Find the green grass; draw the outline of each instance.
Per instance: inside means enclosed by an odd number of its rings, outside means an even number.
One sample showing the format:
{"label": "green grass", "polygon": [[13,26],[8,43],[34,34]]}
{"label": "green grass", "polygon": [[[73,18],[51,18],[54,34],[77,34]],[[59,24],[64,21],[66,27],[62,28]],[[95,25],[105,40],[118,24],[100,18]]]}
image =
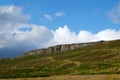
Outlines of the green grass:
{"label": "green grass", "polygon": [[120,40],[114,40],[116,41],[111,41],[103,42],[103,43],[92,46],[89,46],[85,48],[79,48],[74,50],[64,51],[60,53],[44,55],[42,56],[36,55],[38,56],[29,56],[18,58],[8,59],[0,60],[0,78],[16,78],[33,77],[45,77],[57,75],[83,75],[100,74],[120,74]]}

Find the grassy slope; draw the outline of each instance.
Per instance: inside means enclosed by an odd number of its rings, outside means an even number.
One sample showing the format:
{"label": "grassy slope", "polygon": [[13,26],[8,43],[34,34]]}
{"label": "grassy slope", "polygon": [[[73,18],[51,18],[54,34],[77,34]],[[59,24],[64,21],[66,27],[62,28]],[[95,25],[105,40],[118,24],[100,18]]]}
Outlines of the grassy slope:
{"label": "grassy slope", "polygon": [[70,51],[65,51],[61,53],[57,54],[54,54],[42,56],[31,56],[22,58],[18,58],[5,60],[0,60],[0,78],[8,78],[25,77],[37,77],[57,75],[63,75],[70,74],[68,75],[85,74],[120,74],[120,40],[115,40],[117,41],[104,42],[98,45],[92,46],[86,47],[88,48],[83,48],[77,49]]}

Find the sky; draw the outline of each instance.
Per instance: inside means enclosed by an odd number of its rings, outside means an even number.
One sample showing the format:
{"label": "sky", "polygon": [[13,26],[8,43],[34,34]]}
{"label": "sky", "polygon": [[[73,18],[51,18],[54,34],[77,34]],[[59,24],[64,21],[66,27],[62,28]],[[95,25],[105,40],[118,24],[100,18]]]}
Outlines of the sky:
{"label": "sky", "polygon": [[30,50],[32,50],[40,48],[47,48],[47,47],[56,45],[61,44],[82,43],[85,42],[91,42],[103,40],[107,40],[105,41],[111,40],[120,39],[120,0],[0,0],[0,58],[15,57]]}

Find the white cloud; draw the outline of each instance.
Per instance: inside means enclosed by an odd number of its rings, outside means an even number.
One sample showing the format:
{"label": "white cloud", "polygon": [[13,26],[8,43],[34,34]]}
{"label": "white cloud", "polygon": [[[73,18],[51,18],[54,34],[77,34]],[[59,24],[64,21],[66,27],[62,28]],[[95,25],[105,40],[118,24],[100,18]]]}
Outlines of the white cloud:
{"label": "white cloud", "polygon": [[[46,47],[47,43],[52,37],[52,32],[49,30],[44,26],[32,24],[29,24],[28,22],[30,18],[31,17],[26,14],[25,15],[22,11],[22,8],[15,6],[1,6],[0,9],[0,38],[0,57],[5,55],[6,57],[6,55],[10,56],[11,55],[14,56],[29,50],[38,48],[42,47]],[[32,29],[28,31],[23,29],[23,31],[19,30],[26,27],[30,28]],[[8,55],[9,53],[10,55]]]}
{"label": "white cloud", "polygon": [[20,27],[19,24],[27,23],[30,18],[31,17],[22,13],[22,9],[20,7],[14,6],[0,6],[0,31],[7,31],[15,29],[18,27]]}
{"label": "white cloud", "polygon": [[101,31],[96,34],[95,35],[96,40],[109,40],[120,39],[120,30],[116,31],[115,29],[108,29]]}
{"label": "white cloud", "polygon": [[64,16],[66,14],[63,12],[56,12],[54,15],[57,17]]}
{"label": "white cloud", "polygon": [[65,16],[65,13],[63,12],[57,12],[51,15],[49,14],[45,14],[43,15],[45,19],[46,19],[51,22],[52,21],[57,17]]}
{"label": "white cloud", "polygon": [[120,24],[120,3],[119,5],[113,8],[107,12],[107,16],[116,24]]}
{"label": "white cloud", "polygon": [[69,29],[66,25],[63,27],[59,27],[58,29],[53,32],[54,38],[52,41],[54,41],[54,43],[59,44],[64,44],[77,43],[86,42],[90,42],[104,40],[109,40],[120,39],[120,30],[117,31],[113,29],[109,29],[103,30],[95,34],[91,33],[92,32],[82,30],[77,34]]}
{"label": "white cloud", "polygon": [[65,44],[72,43],[76,42],[76,36],[75,32],[73,32],[65,25],[64,27],[60,27],[54,31],[53,32],[53,36],[54,36],[52,40],[50,41],[55,42],[52,44]]}
{"label": "white cloud", "polygon": [[27,23],[30,18],[30,16],[26,15],[23,13],[21,8],[16,6],[11,5],[13,6],[0,6],[0,48],[5,47],[5,45],[8,45],[6,44],[8,40],[10,44],[10,41],[12,37],[11,37],[18,28],[23,27],[23,25]]}
{"label": "white cloud", "polygon": [[[6,54],[9,56],[15,56],[19,54],[27,51],[30,50],[39,48],[48,47],[48,43],[51,39],[53,36],[52,32],[49,30],[44,26],[32,25],[33,24],[29,25],[33,28],[32,29],[31,31],[19,31],[19,30],[12,33],[8,32],[6,32],[0,33],[0,53],[1,51],[0,55],[3,54],[5,55]],[[6,50],[9,52],[3,53],[2,54],[3,49],[4,51]],[[11,55],[8,55],[9,54]]]}
{"label": "white cloud", "polygon": [[37,47],[45,47],[47,46],[43,43],[47,43],[52,37],[52,35],[51,31],[48,30],[45,26],[31,25],[32,26],[32,30],[30,31],[21,31],[20,33],[20,31],[17,33],[16,34],[14,37],[15,37],[15,41],[19,42],[17,43],[22,42],[26,42],[31,44]]}
{"label": "white cloud", "polygon": [[13,22],[11,23],[15,22],[14,23],[18,22],[16,23],[21,22],[27,22],[30,18],[30,16],[26,15],[25,16],[22,12],[22,9],[20,7],[14,6],[0,6],[0,22],[8,21],[9,22]]}
{"label": "white cloud", "polygon": [[46,14],[44,16],[47,20],[52,21],[53,19],[54,18],[50,15]]}
{"label": "white cloud", "polygon": [[89,42],[94,41],[94,34],[90,33],[92,32],[81,30],[77,36],[78,42]]}
{"label": "white cloud", "polygon": [[111,40],[120,39],[120,30],[116,31],[118,30],[110,29],[108,29],[97,32],[99,33],[94,34],[89,31],[82,30],[78,32],[80,33],[76,34],[73,30],[72,32],[66,25],[64,27],[60,27],[54,31],[51,33],[53,33],[53,37],[49,43],[49,46],[53,45],[62,44],[68,44],[75,43],[90,42],[104,40]]}

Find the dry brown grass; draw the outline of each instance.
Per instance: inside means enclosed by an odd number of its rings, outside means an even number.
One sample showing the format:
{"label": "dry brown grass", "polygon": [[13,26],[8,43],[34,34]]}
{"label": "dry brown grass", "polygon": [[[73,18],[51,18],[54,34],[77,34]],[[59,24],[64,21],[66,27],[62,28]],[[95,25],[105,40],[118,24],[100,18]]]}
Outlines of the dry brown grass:
{"label": "dry brown grass", "polygon": [[120,80],[120,74],[118,75],[75,75],[71,76],[69,75],[63,76],[65,75],[61,76],[56,76],[41,78],[24,78],[10,79],[0,79],[1,80]]}

